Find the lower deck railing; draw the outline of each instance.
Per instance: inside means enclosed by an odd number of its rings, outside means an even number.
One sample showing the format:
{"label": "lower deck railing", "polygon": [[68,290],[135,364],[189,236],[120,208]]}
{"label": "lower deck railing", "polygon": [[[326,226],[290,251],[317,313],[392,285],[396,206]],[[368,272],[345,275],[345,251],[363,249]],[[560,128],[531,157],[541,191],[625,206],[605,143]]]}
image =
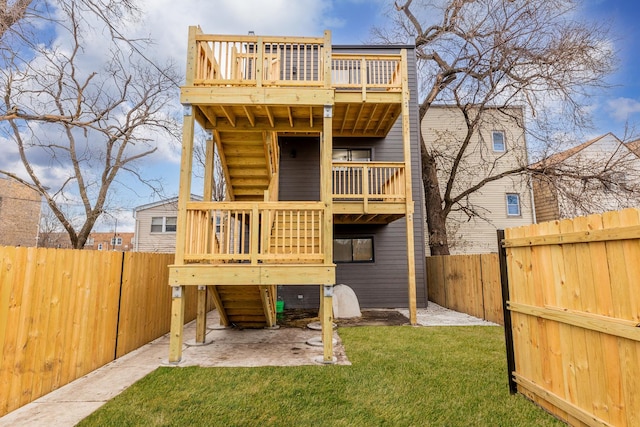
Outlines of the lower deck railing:
{"label": "lower deck railing", "polygon": [[322,227],[324,216],[324,205],[319,202],[188,202],[187,207],[185,245],[185,262],[231,262],[256,264],[261,263],[324,263],[323,239],[331,237],[322,235]]}

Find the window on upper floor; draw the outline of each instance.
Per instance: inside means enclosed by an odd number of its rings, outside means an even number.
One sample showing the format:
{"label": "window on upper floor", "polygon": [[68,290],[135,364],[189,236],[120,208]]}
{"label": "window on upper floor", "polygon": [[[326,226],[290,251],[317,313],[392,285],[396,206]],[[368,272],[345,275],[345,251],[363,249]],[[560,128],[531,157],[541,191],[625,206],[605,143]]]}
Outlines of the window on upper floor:
{"label": "window on upper floor", "polygon": [[339,263],[349,263],[374,262],[373,237],[359,237],[355,238],[334,238],[333,242],[334,262]]}
{"label": "window on upper floor", "polygon": [[117,246],[122,245],[122,238],[120,237],[114,237],[116,238],[111,238],[111,245],[113,246]]}
{"label": "window on upper floor", "polygon": [[496,152],[506,152],[505,135],[503,131],[493,131],[492,134],[492,143],[493,151]]}
{"label": "window on upper floor", "polygon": [[362,149],[340,148],[334,148],[332,155],[333,161],[342,162],[346,161],[359,162],[367,162],[372,160],[371,149]]}
{"label": "window on upper floor", "polygon": [[151,226],[151,233],[169,233],[176,232],[177,217],[152,217]]}
{"label": "window on upper floor", "polygon": [[507,193],[506,196],[507,215],[511,217],[521,216],[520,199],[519,194],[513,193]]}
{"label": "window on upper floor", "polygon": [[93,237],[88,237],[86,241],[85,246],[93,246],[95,241]]}

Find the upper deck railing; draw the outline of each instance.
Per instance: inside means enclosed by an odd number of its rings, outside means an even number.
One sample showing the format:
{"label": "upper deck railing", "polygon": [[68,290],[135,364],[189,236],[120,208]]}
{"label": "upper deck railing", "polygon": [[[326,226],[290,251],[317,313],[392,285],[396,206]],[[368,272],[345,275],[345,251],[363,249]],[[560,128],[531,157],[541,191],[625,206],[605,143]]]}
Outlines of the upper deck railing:
{"label": "upper deck railing", "polygon": [[194,86],[211,86],[302,87],[329,87],[345,91],[401,91],[401,54],[357,54],[331,53],[330,66],[325,68],[325,51],[330,48],[325,38],[300,37],[236,36],[195,34],[195,63],[192,68],[192,81]]}

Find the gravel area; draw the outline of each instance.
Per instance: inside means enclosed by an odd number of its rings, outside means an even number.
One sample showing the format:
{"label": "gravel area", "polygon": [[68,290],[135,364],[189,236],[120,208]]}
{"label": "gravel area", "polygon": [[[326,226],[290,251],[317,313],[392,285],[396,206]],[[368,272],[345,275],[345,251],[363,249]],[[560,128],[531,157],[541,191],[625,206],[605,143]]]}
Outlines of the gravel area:
{"label": "gravel area", "polygon": [[[443,307],[430,301],[429,300],[427,308],[417,308],[417,318],[419,325],[424,326],[500,326],[500,325],[463,313],[457,312]],[[405,308],[396,310],[405,316],[409,317],[409,311]]]}

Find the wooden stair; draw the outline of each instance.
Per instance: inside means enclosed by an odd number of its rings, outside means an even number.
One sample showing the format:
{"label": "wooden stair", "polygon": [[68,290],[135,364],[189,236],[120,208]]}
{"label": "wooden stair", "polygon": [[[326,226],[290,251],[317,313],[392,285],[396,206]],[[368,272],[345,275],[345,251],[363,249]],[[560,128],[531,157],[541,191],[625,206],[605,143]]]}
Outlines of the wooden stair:
{"label": "wooden stair", "polygon": [[[216,132],[216,142],[224,172],[230,198],[234,201],[263,201],[272,179],[278,179],[275,170],[277,159],[277,141],[274,136],[261,131],[229,131],[225,132]],[[257,328],[270,327],[276,325],[276,286],[241,285],[227,286],[213,286],[214,297],[222,325],[244,328]]]}
{"label": "wooden stair", "polygon": [[216,306],[219,311],[221,324],[225,326],[236,326],[242,328],[261,328],[274,326],[276,323],[275,311],[276,297],[276,285],[265,286],[251,285],[238,285],[229,286],[219,285],[213,287],[214,299]]}
{"label": "wooden stair", "polygon": [[270,153],[263,132],[241,132],[218,132],[216,140],[223,167],[225,168],[225,175],[229,193],[234,201],[255,201],[264,199],[264,191],[268,189],[272,173],[271,167],[269,163]]}

